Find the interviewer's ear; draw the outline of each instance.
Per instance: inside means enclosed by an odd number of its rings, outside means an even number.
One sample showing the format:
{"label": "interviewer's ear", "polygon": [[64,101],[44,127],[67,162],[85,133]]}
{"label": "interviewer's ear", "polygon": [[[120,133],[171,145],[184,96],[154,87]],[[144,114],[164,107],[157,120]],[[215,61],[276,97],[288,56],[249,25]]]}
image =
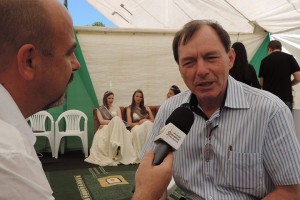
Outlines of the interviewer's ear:
{"label": "interviewer's ear", "polygon": [[17,54],[17,58],[18,70],[21,76],[26,80],[32,80],[34,77],[36,69],[35,68],[35,64],[34,59],[36,59],[37,54],[36,50],[37,50],[35,46],[31,44],[24,44],[19,50]]}

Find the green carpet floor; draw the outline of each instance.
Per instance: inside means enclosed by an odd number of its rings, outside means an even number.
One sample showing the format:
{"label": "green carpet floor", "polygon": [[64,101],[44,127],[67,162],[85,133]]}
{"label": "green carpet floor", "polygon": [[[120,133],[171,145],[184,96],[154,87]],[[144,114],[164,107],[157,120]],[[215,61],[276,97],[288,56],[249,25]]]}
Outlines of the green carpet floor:
{"label": "green carpet floor", "polygon": [[[80,169],[71,170],[51,171],[45,173],[47,177],[54,193],[55,200],[127,200],[131,199],[132,195],[132,191],[134,184],[134,176],[138,165],[118,165],[120,166],[108,167],[95,167]],[[182,196],[182,192],[177,188],[174,193],[169,196],[168,200],[179,200]]]}

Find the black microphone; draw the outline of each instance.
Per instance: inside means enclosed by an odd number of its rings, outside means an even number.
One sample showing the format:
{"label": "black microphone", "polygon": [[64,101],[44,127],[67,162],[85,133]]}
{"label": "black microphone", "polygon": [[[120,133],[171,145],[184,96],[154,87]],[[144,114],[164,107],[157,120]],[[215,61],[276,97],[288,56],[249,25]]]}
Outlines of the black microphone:
{"label": "black microphone", "polygon": [[[162,129],[162,133],[158,136],[157,135],[158,139],[159,140],[156,140],[157,144],[154,150],[154,156],[153,165],[157,165],[161,164],[163,160],[168,154],[170,152],[174,150],[172,146],[170,145],[165,141],[163,140],[166,138],[158,137],[161,136],[167,136],[171,135],[167,132],[169,131],[174,132],[171,128],[175,129],[177,128],[181,131],[186,135],[189,131],[194,121],[194,117],[193,112],[189,109],[189,105],[188,104],[184,104],[180,107],[176,108],[171,114],[168,118],[165,123],[166,126]],[[176,136],[178,135],[175,135],[175,139],[178,142],[178,140],[177,139],[181,136],[177,137]],[[135,188],[135,186],[132,191],[134,194]],[[182,138],[180,139],[184,139],[184,137],[180,137]],[[182,143],[178,144],[177,142],[178,146]]]}
{"label": "black microphone", "polygon": [[156,140],[155,140],[157,144],[154,150],[154,156],[153,165],[157,165],[161,164],[163,160],[168,154],[168,153],[177,149],[178,149],[186,135],[189,131],[194,121],[194,115],[192,111],[188,108],[183,106],[184,107],[180,107],[176,108],[168,118],[165,123],[166,126],[163,128],[159,136],[157,136]]}

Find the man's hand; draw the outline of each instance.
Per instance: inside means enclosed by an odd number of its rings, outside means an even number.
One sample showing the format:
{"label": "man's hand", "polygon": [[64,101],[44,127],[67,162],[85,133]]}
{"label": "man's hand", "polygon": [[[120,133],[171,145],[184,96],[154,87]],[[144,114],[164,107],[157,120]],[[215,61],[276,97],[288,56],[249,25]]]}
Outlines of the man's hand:
{"label": "man's hand", "polygon": [[300,184],[296,184],[298,185],[291,185],[279,186],[275,186],[275,190],[269,194],[265,197],[264,196],[263,200],[299,200],[300,198]]}
{"label": "man's hand", "polygon": [[154,159],[154,155],[153,151],[150,151],[145,154],[144,158],[140,164],[139,168],[137,170],[135,177],[135,192],[133,196],[132,200],[156,200],[160,198],[166,190],[169,183],[172,177],[173,171],[173,154],[169,153],[168,155],[161,164],[156,166],[152,165],[153,159]]}

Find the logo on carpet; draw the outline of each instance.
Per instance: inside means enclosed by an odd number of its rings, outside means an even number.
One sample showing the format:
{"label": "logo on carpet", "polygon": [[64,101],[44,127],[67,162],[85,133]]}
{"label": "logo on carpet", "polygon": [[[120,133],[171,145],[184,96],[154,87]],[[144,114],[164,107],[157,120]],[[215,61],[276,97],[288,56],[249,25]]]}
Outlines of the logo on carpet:
{"label": "logo on carpet", "polygon": [[129,184],[124,178],[122,175],[115,175],[111,176],[108,176],[100,178],[97,179],[101,186],[104,187],[108,187],[116,185],[122,185]]}

